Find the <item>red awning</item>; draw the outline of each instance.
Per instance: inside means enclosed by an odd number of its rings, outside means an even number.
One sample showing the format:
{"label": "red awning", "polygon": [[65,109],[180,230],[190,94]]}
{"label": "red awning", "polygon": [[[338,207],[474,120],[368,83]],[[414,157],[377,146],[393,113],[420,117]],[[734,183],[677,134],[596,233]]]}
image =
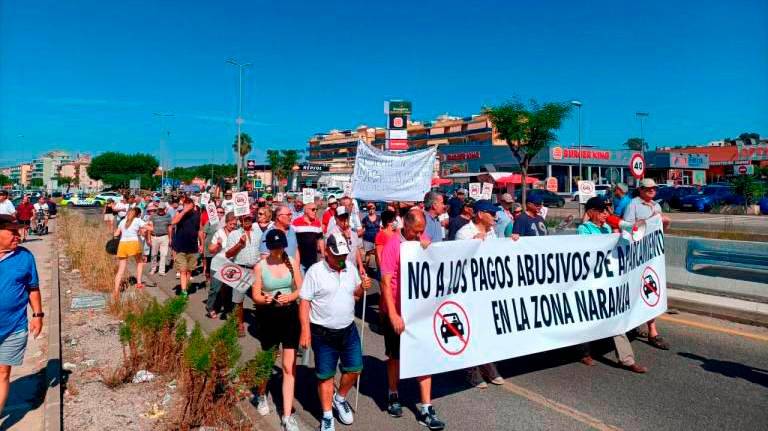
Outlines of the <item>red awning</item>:
{"label": "red awning", "polygon": [[[522,183],[522,174],[513,174],[508,176],[502,177],[496,180],[496,185],[517,185]],[[528,176],[526,179],[526,184],[534,184],[540,181],[540,180],[534,177]]]}
{"label": "red awning", "polygon": [[434,187],[440,186],[447,185],[452,183],[452,180],[437,177],[433,177],[431,182],[431,186]]}

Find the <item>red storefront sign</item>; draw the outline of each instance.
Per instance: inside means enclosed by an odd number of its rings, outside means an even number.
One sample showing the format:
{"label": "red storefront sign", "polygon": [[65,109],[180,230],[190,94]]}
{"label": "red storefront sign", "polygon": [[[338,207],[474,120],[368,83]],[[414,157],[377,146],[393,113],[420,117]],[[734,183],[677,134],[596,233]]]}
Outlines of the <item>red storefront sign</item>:
{"label": "red storefront sign", "polygon": [[[579,149],[575,148],[564,148],[557,146],[559,147],[553,147],[551,151],[551,156],[552,160],[573,159],[579,159]],[[586,149],[581,149],[581,160],[611,160],[611,151],[606,150]]]}
{"label": "red storefront sign", "polygon": [[445,161],[471,160],[476,159],[480,159],[480,151],[472,151],[470,152],[465,152],[457,153],[445,154]]}

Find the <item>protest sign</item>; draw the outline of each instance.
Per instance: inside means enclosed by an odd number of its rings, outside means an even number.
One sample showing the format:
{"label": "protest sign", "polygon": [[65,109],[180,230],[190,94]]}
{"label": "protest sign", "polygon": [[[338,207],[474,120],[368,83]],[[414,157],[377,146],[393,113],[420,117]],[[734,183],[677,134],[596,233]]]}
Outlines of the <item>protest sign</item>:
{"label": "protest sign", "polygon": [[284,195],[282,192],[278,192],[277,194],[276,192],[275,200],[278,202],[283,202],[284,200]]}
{"label": "protest sign", "polygon": [[563,236],[525,237],[515,242],[508,239],[471,240],[432,244],[424,250],[418,242],[406,242],[401,247],[400,298],[405,330],[401,338],[401,379],[460,369],[582,343],[625,333],[663,313],[667,307],[664,241],[660,216],[647,220],[647,229],[641,241],[633,241],[617,234],[593,235],[589,237],[571,236],[565,241]]}
{"label": "protest sign", "polygon": [[582,181],[578,181],[579,199],[580,204],[585,204],[591,197],[595,197],[596,195],[595,185],[593,181],[588,181],[584,180]]}
{"label": "protest sign", "polygon": [[350,183],[344,183],[343,188],[343,196],[350,197],[352,197],[352,184]]}
{"label": "protest sign", "polygon": [[492,196],[493,188],[493,183],[482,183],[481,199],[486,200],[490,200]]}
{"label": "protest sign", "polygon": [[423,150],[408,152],[395,152],[382,151],[363,142],[358,143],[354,169],[352,177],[352,196],[358,199],[381,201],[421,201],[426,192],[430,191],[433,166],[436,155],[436,147]]}
{"label": "protest sign", "polygon": [[306,188],[302,189],[302,201],[306,206],[306,204],[310,204],[314,202],[314,198],[315,190],[312,188]]}
{"label": "protest sign", "polygon": [[234,212],[235,216],[239,217],[250,213],[248,193],[244,191],[242,192],[238,192],[233,194],[234,208]]}
{"label": "protest sign", "polygon": [[202,193],[200,199],[200,203],[202,206],[206,206],[210,200],[210,194],[208,193]]}
{"label": "protest sign", "polygon": [[211,270],[214,271],[214,277],[224,283],[241,293],[245,293],[253,284],[252,270],[241,266],[234,263],[228,259],[221,253],[213,257],[211,264]]}
{"label": "protest sign", "polygon": [[219,222],[219,218],[217,213],[215,204],[212,202],[208,202],[205,207],[208,215],[209,221],[212,225],[217,225]]}
{"label": "protest sign", "polygon": [[480,199],[482,194],[481,187],[482,187],[481,183],[470,183],[469,186],[469,194],[472,199],[478,200]]}

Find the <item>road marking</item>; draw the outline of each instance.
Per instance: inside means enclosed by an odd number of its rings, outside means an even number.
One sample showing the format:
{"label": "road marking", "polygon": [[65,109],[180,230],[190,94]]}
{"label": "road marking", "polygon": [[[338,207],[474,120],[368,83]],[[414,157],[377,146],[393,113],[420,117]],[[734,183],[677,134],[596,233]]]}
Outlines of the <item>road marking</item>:
{"label": "road marking", "polygon": [[599,431],[620,431],[621,428],[609,425],[598,419],[573,408],[548,398],[542,395],[510,382],[506,381],[502,388],[508,391],[562,414],[591,427]]}
{"label": "road marking", "polygon": [[658,318],[662,320],[698,328],[727,334],[734,335],[756,340],[768,342],[768,336],[753,334],[742,331],[720,327],[712,325],[669,316],[670,315],[662,315]]}

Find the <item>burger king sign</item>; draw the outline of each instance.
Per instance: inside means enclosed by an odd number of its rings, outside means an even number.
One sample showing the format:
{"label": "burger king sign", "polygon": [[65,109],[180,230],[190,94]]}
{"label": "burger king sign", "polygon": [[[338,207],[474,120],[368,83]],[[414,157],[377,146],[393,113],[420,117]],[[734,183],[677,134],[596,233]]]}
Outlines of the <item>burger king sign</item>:
{"label": "burger king sign", "polygon": [[561,147],[557,146],[552,148],[551,155],[553,160],[562,160],[563,158],[563,150]]}

